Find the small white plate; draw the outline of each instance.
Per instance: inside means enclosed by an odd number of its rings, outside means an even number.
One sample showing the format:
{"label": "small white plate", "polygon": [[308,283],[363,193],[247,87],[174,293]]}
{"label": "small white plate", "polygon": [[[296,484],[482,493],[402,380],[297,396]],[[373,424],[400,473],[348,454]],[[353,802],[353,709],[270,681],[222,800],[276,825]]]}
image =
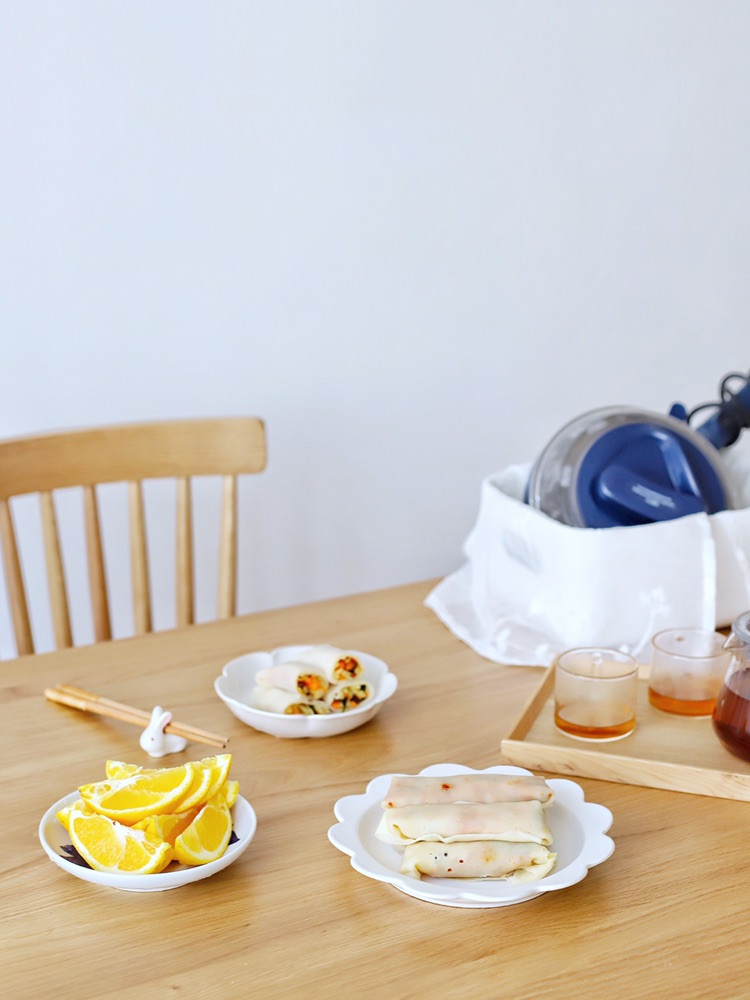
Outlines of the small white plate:
{"label": "small white plate", "polygon": [[364,670],[359,680],[366,680],[372,685],[374,693],[371,698],[358,707],[344,712],[324,715],[287,715],[264,711],[251,707],[250,700],[258,671],[280,663],[292,661],[303,652],[311,648],[308,644],[281,647],[269,652],[263,651],[246,654],[227,663],[214,683],[216,693],[234,715],[248,725],[259,731],[284,738],[327,737],[347,732],[366,723],[378,713],[384,702],[394,694],[397,688],[397,678],[383,661],[367,653],[351,651],[362,663]]}
{"label": "small white plate", "polygon": [[233,826],[237,841],[229,845],[221,858],[204,865],[186,866],[173,862],[165,871],[156,874],[134,875],[99,872],[70,860],[62,852],[63,846],[70,845],[70,836],[56,818],[56,812],[80,798],[78,792],[72,792],[64,797],[48,809],[40,822],[39,835],[42,846],[51,860],[66,872],[85,881],[118,889],[139,892],[161,891],[174,888],[212,876],[235,862],[249,845],[256,831],[257,822],[254,810],[244,798],[238,796],[232,808]]}
{"label": "small white plate", "polygon": [[[372,779],[364,794],[344,797],[335,803],[334,812],[339,822],[328,830],[328,837],[332,844],[350,857],[353,868],[370,878],[387,883],[415,898],[448,906],[474,908],[507,906],[534,898],[543,893],[568,887],[584,879],[589,868],[604,862],[614,850],[614,841],[605,834],[613,820],[612,813],[604,806],[585,802],[582,787],[566,779],[547,779],[555,795],[546,812],[553,839],[552,849],[557,855],[556,865],[550,874],[536,882],[516,883],[495,879],[445,879],[426,877],[418,879],[400,873],[401,851],[375,838],[375,831],[382,812],[382,804],[394,775],[388,774]],[[493,773],[515,775],[527,775],[533,773],[520,767],[494,766],[479,772],[460,764],[437,764],[421,770],[420,775],[447,776],[462,773]]]}

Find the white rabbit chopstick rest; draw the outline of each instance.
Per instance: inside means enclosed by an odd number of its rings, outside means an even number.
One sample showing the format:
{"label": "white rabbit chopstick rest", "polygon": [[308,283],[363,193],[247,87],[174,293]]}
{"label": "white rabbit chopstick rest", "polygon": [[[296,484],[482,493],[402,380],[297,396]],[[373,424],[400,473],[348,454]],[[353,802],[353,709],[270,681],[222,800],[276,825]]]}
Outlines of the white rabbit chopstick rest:
{"label": "white rabbit chopstick rest", "polygon": [[188,740],[180,736],[169,734],[164,731],[166,727],[172,720],[172,713],[156,705],[152,711],[150,720],[148,725],[141,735],[139,742],[141,748],[151,757],[160,758],[169,754],[178,753],[185,749],[188,744]]}

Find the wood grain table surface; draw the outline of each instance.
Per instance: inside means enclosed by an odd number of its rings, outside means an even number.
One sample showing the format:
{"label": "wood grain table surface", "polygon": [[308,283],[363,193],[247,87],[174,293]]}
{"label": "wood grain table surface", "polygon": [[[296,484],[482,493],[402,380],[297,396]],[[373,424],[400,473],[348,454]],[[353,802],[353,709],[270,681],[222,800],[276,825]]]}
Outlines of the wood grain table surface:
{"label": "wood grain table surface", "polygon": [[[3,759],[2,782],[3,863],[0,867],[0,993],[11,1000],[46,997],[175,998],[295,997],[474,998],[743,998],[750,995],[750,955],[745,945],[750,881],[747,853],[750,804],[578,777],[587,799],[612,810],[615,853],[574,886],[504,908],[463,909],[426,903],[358,873],[327,838],[337,799],[364,791],[371,778],[390,772],[416,773],[430,764],[457,763],[479,769],[504,763],[499,748],[539,681],[539,668],[502,666],[483,659],[453,636],[422,603],[431,584],[422,583],[0,663]],[[163,893],[129,893],[86,883],[53,866],[38,843],[38,823],[49,806],[81,784],[101,778],[107,758],[155,766],[138,746],[138,728],[45,701],[44,688],[63,681],[141,708],[168,707],[180,721],[229,736],[233,775],[258,816],[257,836],[236,863],[213,877]],[[252,730],[233,717],[214,693],[213,682],[227,661],[242,653],[290,644],[323,642],[368,652],[385,660],[399,679],[398,691],[374,719],[359,729],[328,739],[284,740]],[[214,751],[194,744],[162,764],[196,759]]]}

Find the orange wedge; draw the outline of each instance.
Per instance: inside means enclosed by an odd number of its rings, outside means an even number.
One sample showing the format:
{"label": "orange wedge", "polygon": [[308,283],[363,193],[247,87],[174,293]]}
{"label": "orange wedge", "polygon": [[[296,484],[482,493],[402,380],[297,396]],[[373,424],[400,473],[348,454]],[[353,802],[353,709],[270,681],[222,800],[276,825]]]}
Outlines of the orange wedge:
{"label": "orange wedge", "polygon": [[134,824],[134,829],[142,829],[153,836],[174,846],[176,837],[184,831],[196,817],[199,809],[195,808],[184,812],[151,816]]}
{"label": "orange wedge", "polygon": [[80,810],[74,809],[69,813],[69,831],[73,845],[79,853],[94,870],[110,873],[151,874],[161,872],[173,858],[172,848],[169,844],[144,831],[125,826],[105,816]]}
{"label": "orange wedge", "polygon": [[186,794],[175,806],[180,812],[184,812],[193,808],[206,802],[212,781],[212,770],[197,763],[193,780],[191,785]]}
{"label": "orange wedge", "polygon": [[109,779],[121,779],[132,775],[143,770],[139,765],[127,763],[121,761],[111,760],[107,760],[105,766],[105,776]]}
{"label": "orange wedge", "polygon": [[175,810],[191,788],[195,774],[196,764],[190,762],[176,767],[159,769],[149,772],[139,771],[128,777],[107,780],[80,786],[78,791],[85,804],[98,813],[127,825],[131,825],[149,816],[167,813]]}
{"label": "orange wedge", "polygon": [[174,856],[185,865],[200,865],[215,861],[223,855],[228,845],[232,830],[232,820],[230,811],[222,796],[216,796],[207,802],[187,828],[174,840]]}
{"label": "orange wedge", "polygon": [[[232,754],[220,754],[193,762],[196,772],[191,786],[182,800],[174,804],[174,808],[184,811],[204,803],[214,796],[225,783],[232,763]],[[105,766],[106,779],[120,779],[139,774],[156,774],[166,769],[147,769],[135,764],[108,759]],[[234,799],[228,803],[232,806]]]}
{"label": "orange wedge", "polygon": [[56,818],[65,829],[67,832],[69,829],[70,814],[75,810],[90,811],[81,798],[79,798],[70,805],[63,807],[56,814]]}
{"label": "orange wedge", "polygon": [[230,809],[235,803],[239,793],[239,782],[235,780],[226,780],[217,793],[222,795],[227,805]]}
{"label": "orange wedge", "polygon": [[215,756],[204,758],[199,762],[200,766],[210,771],[211,779],[209,785],[200,801],[204,803],[210,800],[225,783],[232,763],[232,754],[221,754]]}

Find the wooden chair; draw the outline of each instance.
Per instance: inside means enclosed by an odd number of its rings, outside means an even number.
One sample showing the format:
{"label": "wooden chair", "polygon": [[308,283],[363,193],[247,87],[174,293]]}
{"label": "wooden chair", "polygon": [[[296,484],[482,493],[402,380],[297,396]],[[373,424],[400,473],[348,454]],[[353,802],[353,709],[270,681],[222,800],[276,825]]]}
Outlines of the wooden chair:
{"label": "wooden chair", "polygon": [[194,581],[192,476],[218,476],[222,478],[217,617],[226,618],[236,614],[237,572],[237,475],[259,473],[266,467],[265,425],[257,417],[166,421],[94,428],[0,441],[0,540],[10,612],[18,656],[36,652],[29,616],[29,597],[22,571],[10,499],[38,493],[52,625],[57,648],[74,646],[67,588],[53,491],[79,486],[82,491],[87,571],[95,641],[111,640],[110,609],[97,487],[106,483],[127,483],[129,542],[135,635],[153,630],[143,486],[144,479],[175,479],[176,515],[176,625],[188,624],[194,621]]}

